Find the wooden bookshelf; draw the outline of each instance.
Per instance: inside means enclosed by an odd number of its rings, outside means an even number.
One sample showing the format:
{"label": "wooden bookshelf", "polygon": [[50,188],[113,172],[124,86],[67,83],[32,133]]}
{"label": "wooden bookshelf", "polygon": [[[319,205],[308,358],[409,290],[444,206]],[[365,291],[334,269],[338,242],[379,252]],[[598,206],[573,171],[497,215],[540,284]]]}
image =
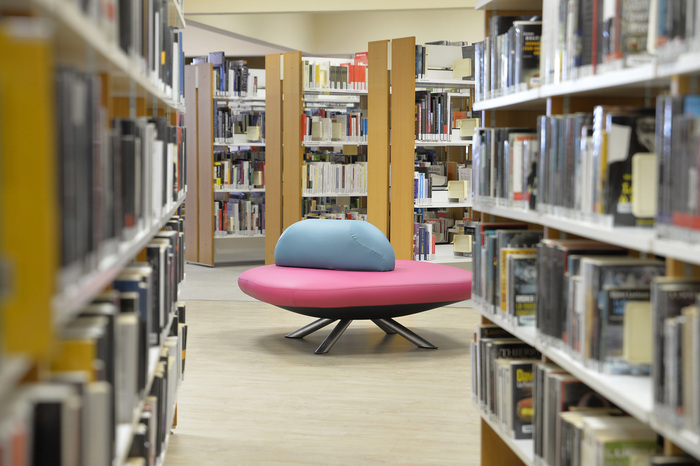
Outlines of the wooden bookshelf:
{"label": "wooden bookshelf", "polygon": [[368,221],[374,225],[389,238],[389,184],[390,150],[389,128],[390,78],[388,67],[388,40],[369,42],[368,49],[369,82],[368,86],[371,91],[368,98],[368,118],[371,125],[371,130],[368,135],[368,172],[372,175],[368,177],[368,200],[367,205]]}
{"label": "wooden bookshelf", "polygon": [[392,71],[391,94],[391,197],[390,239],[397,259],[409,260],[413,259],[413,206],[414,134],[415,76],[415,37],[392,39],[391,48]]}
{"label": "wooden bookshelf", "polygon": [[265,264],[274,264],[274,250],[277,240],[283,231],[282,174],[282,114],[283,104],[282,95],[281,66],[282,54],[272,54],[266,56],[265,64],[266,74],[266,157],[266,226],[265,249]]}

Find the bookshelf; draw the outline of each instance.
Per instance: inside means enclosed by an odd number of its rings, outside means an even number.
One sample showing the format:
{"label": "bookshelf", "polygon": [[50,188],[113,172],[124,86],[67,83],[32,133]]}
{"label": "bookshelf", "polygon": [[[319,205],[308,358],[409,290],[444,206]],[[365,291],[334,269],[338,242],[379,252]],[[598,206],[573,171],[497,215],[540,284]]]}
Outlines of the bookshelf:
{"label": "bookshelf", "polygon": [[[439,128],[435,132],[435,124],[424,118],[434,128],[426,134],[419,134],[418,126],[414,131],[414,145],[416,149],[423,148],[429,150],[434,149],[436,161],[443,166],[443,175],[448,176],[447,163],[461,166],[469,163],[472,143],[471,139],[461,138],[458,129],[453,128],[453,114],[460,109],[464,110],[466,116],[472,118],[474,81],[458,79],[437,79],[416,76],[415,81],[416,94],[426,90],[430,91],[432,96],[436,95],[443,101],[439,104],[448,109],[445,114],[450,121],[446,122],[446,131]],[[447,210],[447,218],[455,221],[467,217],[466,213],[472,206],[471,197],[465,199],[449,200],[445,186],[444,191],[434,190],[427,197],[414,199],[414,214],[423,215],[418,209],[426,210],[428,216],[432,215],[429,211],[433,209]],[[471,258],[454,252],[451,243],[436,244],[434,257],[428,260],[439,263],[462,266],[460,267],[471,268]],[[448,227],[444,233],[443,242],[449,239],[452,227]],[[439,114],[437,104],[432,103],[433,113]],[[422,120],[419,125],[427,127]],[[418,153],[416,163],[418,166]],[[454,173],[452,179],[458,174]],[[416,120],[420,119],[418,114]],[[421,113],[426,111],[421,109]]]}
{"label": "bookshelf", "polygon": [[[486,128],[525,125],[534,127],[537,115],[557,116],[577,112],[591,112],[596,105],[641,105],[655,107],[658,95],[683,95],[697,92],[696,82],[700,71],[696,46],[692,45],[690,50],[667,62],[659,58],[638,66],[618,69],[602,66],[598,73],[515,92],[505,89],[501,95],[476,101],[473,109],[484,113]],[[609,218],[549,207],[532,209],[513,205],[505,198],[476,196],[473,207],[483,221],[519,221],[544,230],[545,238],[579,238],[590,239],[630,250],[632,255],[665,259],[666,275],[672,277],[697,277],[696,266],[700,264],[700,250],[693,234],[672,238],[666,237],[660,227],[642,228],[614,226]],[[555,363],[661,436],[664,454],[684,452],[700,460],[699,436],[696,432],[673,425],[657,413],[654,404],[652,376],[610,375],[596,370],[583,363],[561,344],[534,327],[519,326],[483,298],[475,296],[474,307],[483,317],[484,323],[492,322],[542,353],[543,360]],[[516,441],[503,432],[491,413],[482,411],[482,465],[506,464],[501,456],[493,450],[504,447],[514,453],[508,464],[538,464],[532,453],[532,441]],[[532,14],[543,9],[543,1],[514,2],[507,0],[479,0],[475,8],[485,10],[488,30],[490,18],[495,15]]]}
{"label": "bookshelf", "polygon": [[[177,30],[185,27],[181,3],[174,0],[152,5],[162,21],[156,25],[141,17],[144,35],[163,39],[163,64],[149,68],[149,56],[157,50],[124,52],[116,35],[119,25],[117,18],[86,13],[76,2],[61,0],[32,0],[25,2],[7,2],[0,7],[0,51],[10,64],[0,69],[0,199],[4,220],[0,226],[0,289],[0,399],[3,442],[18,429],[33,435],[35,407],[40,401],[39,391],[72,392],[74,384],[82,384],[71,396],[102,413],[110,410],[107,398],[82,400],[94,388],[92,377],[102,389],[111,384],[104,374],[91,375],[97,362],[108,365],[123,361],[128,372],[138,372],[137,364],[122,359],[115,345],[91,354],[87,365],[64,380],[58,366],[78,362],[62,353],[68,331],[133,262],[145,261],[145,248],[172,226],[173,218],[178,217],[187,194],[183,141],[186,135],[181,116],[185,109],[181,81],[181,36]],[[54,432],[61,428],[72,441],[82,435],[84,443],[97,439],[96,447],[107,453],[112,440],[120,445],[107,463],[121,465],[128,456],[142,409],[134,409],[134,424],[116,427],[118,437],[110,439],[108,418],[96,417],[82,427],[67,421],[61,426],[45,425]],[[143,351],[133,350],[137,358],[151,358],[150,382],[143,388],[142,397],[164,395],[149,392],[151,381],[163,379],[155,370],[168,339],[181,345],[181,335],[171,337],[169,322],[157,322],[163,325],[159,344],[139,346]],[[171,267],[179,266],[180,239],[173,239]],[[27,458],[3,444],[3,459]],[[173,384],[168,403],[174,413],[177,384]],[[173,274],[173,299],[182,278]],[[145,142],[130,150],[132,139]],[[129,316],[125,308],[124,317],[146,316],[133,311]],[[37,444],[33,448],[50,450],[52,446]],[[14,418],[18,408],[27,414]],[[172,321],[175,309],[166,310]],[[171,232],[170,238],[180,237],[178,232]],[[158,446],[165,451],[167,439]],[[13,448],[21,446],[19,437]]]}
{"label": "bookshelf", "polygon": [[[190,184],[197,193],[197,202],[188,207],[188,238],[187,262],[214,267],[217,261],[237,261],[235,254],[229,253],[235,240],[247,241],[245,248],[256,251],[262,259],[263,249],[266,189],[264,183],[264,169],[266,145],[263,128],[266,111],[266,96],[262,90],[239,95],[228,88],[233,80],[231,70],[225,64],[220,76],[212,64],[208,62],[186,65],[190,95],[194,95],[191,106],[195,110],[188,115],[192,125],[198,125],[199,131],[191,144],[189,164],[191,172],[196,174]],[[253,124],[253,117],[258,122],[259,134],[248,135],[244,132]],[[259,177],[262,185],[253,183],[255,171]],[[250,221],[239,220],[247,217],[250,211]],[[222,81],[214,83],[215,77],[219,77]],[[212,177],[212,169],[219,178]],[[260,165],[260,170],[256,169],[255,164]]]}

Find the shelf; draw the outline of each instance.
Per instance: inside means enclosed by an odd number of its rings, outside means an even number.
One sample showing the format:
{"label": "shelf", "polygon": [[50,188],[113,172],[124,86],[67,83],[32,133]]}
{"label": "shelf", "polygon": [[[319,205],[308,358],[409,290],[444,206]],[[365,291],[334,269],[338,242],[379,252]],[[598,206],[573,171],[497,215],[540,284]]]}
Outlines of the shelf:
{"label": "shelf", "polygon": [[653,252],[658,255],[669,258],[681,260],[681,261],[697,265],[700,265],[700,244],[683,241],[661,238],[655,238],[653,245]]}
{"label": "shelf", "polygon": [[473,209],[482,212],[501,217],[505,217],[524,222],[531,223],[539,223],[539,215],[534,211],[511,208],[492,205],[488,205],[481,201],[474,201],[473,205]]}
{"label": "shelf", "polygon": [[301,92],[305,94],[324,95],[352,95],[359,96],[368,94],[367,90],[338,89],[323,88],[304,88]]}
{"label": "shelf", "polygon": [[474,80],[448,79],[433,79],[417,78],[415,81],[415,86],[418,88],[461,88],[472,87],[476,84]]}
{"label": "shelf", "polygon": [[119,48],[116,42],[109,41],[97,25],[80,10],[77,3],[73,2],[54,0],[31,0],[32,3],[55,20],[54,24],[58,30],[55,35],[58,61],[74,62],[77,56],[83,60],[88,59],[88,64],[101,72],[110,72],[112,76],[113,89],[116,94],[123,93],[130,96],[135,86],[141,93],[155,97],[165,106],[174,110],[178,110],[178,104],[164,90],[164,84],[147,76],[139,61],[131,58]]}
{"label": "shelf", "polygon": [[498,97],[476,102],[474,104],[474,111],[479,111],[496,109],[501,110],[532,110],[545,112],[546,108],[546,100],[540,96],[540,88],[534,88],[524,91],[505,95]]}
{"label": "shelf", "polygon": [[303,102],[308,103],[330,103],[349,104],[353,104],[360,103],[360,94],[355,94],[351,95],[334,93],[336,94],[317,94],[314,93],[306,95],[303,99]]}
{"label": "shelf", "polygon": [[550,359],[622,409],[645,424],[650,424],[653,407],[652,382],[649,376],[610,375],[586,368],[580,363],[571,359],[565,352],[557,348],[538,345],[538,349]]}
{"label": "shelf", "polygon": [[263,238],[266,236],[263,234],[235,234],[219,233],[215,233],[214,238],[216,240],[234,239],[251,238]]}
{"label": "shelf", "polygon": [[674,75],[681,74],[695,74],[700,73],[700,52],[687,52],[689,53],[684,53],[677,57],[677,59],[669,63],[659,63],[657,66],[657,73],[659,77],[669,78]]}
{"label": "shelf", "polygon": [[54,325],[60,327],[73,317],[80,309],[91,302],[93,298],[109,286],[122,270],[148,243],[176,212],[185,199],[184,193],[168,210],[161,218],[153,221],[150,226],[137,233],[134,238],[121,244],[117,253],[103,258],[96,269],[81,277],[78,282],[65,288],[63,292],[54,297],[52,304],[54,316]]}
{"label": "shelf", "polygon": [[338,146],[350,145],[355,146],[365,146],[368,144],[367,141],[360,141],[362,142],[354,141],[302,141],[302,147],[315,147]]}
{"label": "shelf", "polygon": [[489,309],[487,309],[488,304],[482,302],[481,298],[475,297],[472,301],[473,306],[482,316],[501,327],[517,338],[533,347],[538,347],[537,336],[537,332],[535,326],[521,326],[515,325],[501,316],[494,313]]}
{"label": "shelf", "polygon": [[216,193],[257,193],[264,193],[266,188],[243,188],[227,187],[222,188],[215,188],[214,191]]}
{"label": "shelf", "polygon": [[523,341],[539,350],[542,354],[582,381],[616,405],[645,424],[649,424],[652,416],[653,406],[652,384],[651,377],[645,376],[609,375],[587,368],[560,349],[543,343],[542,339],[538,338],[537,331],[534,327],[516,327],[502,317],[491,313],[480,303],[473,300],[473,307],[485,317]]}
{"label": "shelf", "polygon": [[510,448],[526,466],[534,466],[534,442],[532,439],[526,440],[517,440],[503,432],[499,425],[489,418],[489,414],[480,409],[481,417],[499,436]]}
{"label": "shelf", "polygon": [[414,202],[414,208],[434,209],[447,208],[467,208],[472,207],[472,203],[469,201],[462,202],[436,202],[428,204],[419,204]]}
{"label": "shelf", "polygon": [[460,255],[455,255],[453,245],[451,244],[437,244],[435,258],[429,261],[424,262],[430,262],[442,264],[458,264],[471,263],[473,258],[469,257]]}
{"label": "shelf", "polygon": [[657,432],[687,453],[700,460],[700,436],[685,429],[678,429],[653,416],[651,420],[651,427]]}
{"label": "shelf", "polygon": [[464,147],[472,145],[472,140],[471,139],[467,140],[448,140],[450,141],[443,140],[441,141],[415,140],[415,146],[420,147],[434,147],[451,146],[455,146]]}
{"label": "shelf", "polygon": [[478,201],[473,204],[475,210],[497,216],[509,218],[520,221],[537,224],[607,243],[644,252],[654,252],[655,230],[629,227],[614,227],[560,217],[555,215],[543,214],[534,211],[498,206],[490,206]]}
{"label": "shelf", "polygon": [[229,147],[233,146],[238,147],[265,147],[265,142],[255,141],[247,141],[246,136],[244,135],[235,135],[234,137],[225,142],[220,140],[214,142],[214,147]]}
{"label": "shelf", "polygon": [[179,2],[175,0],[170,0],[168,9],[169,17],[169,25],[178,29],[184,29],[186,26],[184,15],[182,2]]}
{"label": "shelf", "polygon": [[326,197],[366,197],[368,193],[363,193],[305,193],[301,196],[305,198]]}
{"label": "shelf", "polygon": [[542,0],[477,0],[477,1],[474,7],[475,10],[501,10],[505,12],[505,10],[516,11],[520,10],[531,11],[529,10],[538,11],[542,11]]}
{"label": "shelf", "polygon": [[212,98],[216,101],[226,101],[236,103],[246,104],[247,103],[259,105],[261,104],[265,105],[266,97],[264,96],[255,96],[243,97],[231,96],[219,94],[215,94]]}

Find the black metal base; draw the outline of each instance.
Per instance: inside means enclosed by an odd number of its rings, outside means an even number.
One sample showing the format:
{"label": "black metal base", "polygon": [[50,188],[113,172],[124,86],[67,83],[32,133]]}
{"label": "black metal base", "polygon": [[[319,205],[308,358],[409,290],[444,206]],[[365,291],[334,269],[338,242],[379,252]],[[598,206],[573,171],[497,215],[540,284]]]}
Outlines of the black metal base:
{"label": "black metal base", "polygon": [[[382,319],[372,319],[373,322],[387,334],[398,334],[417,346],[417,347],[427,349],[437,349],[437,347],[404,326],[389,317]],[[328,352],[351,323],[353,319],[340,319],[335,327],[319,346],[315,351],[315,354],[324,354]],[[336,321],[338,319],[321,318],[295,331],[284,336],[287,338],[291,338],[295,339],[302,338]]]}

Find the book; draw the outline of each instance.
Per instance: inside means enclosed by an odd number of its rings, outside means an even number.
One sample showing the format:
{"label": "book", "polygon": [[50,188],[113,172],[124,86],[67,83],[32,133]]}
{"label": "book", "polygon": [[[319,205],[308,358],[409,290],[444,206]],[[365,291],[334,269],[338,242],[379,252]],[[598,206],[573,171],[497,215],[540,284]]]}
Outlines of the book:
{"label": "book", "polygon": [[586,337],[583,349],[583,355],[585,359],[593,361],[600,361],[600,346],[602,335],[602,317],[601,303],[597,298],[606,286],[650,287],[653,279],[665,275],[665,264],[659,260],[624,257],[601,257],[584,257],[581,262],[581,273],[583,280],[583,287],[587,290],[585,302]]}
{"label": "book", "polygon": [[509,406],[510,410],[509,415],[510,422],[508,423],[509,431],[514,439],[531,439],[533,430],[533,361],[521,360],[509,360],[510,383],[507,388],[511,391],[509,399]]}
{"label": "book", "polygon": [[654,404],[654,412],[658,415],[664,417],[669,413],[665,400],[666,387],[669,381],[665,378],[667,358],[664,325],[666,319],[681,316],[682,309],[695,303],[696,296],[700,289],[700,280],[691,278],[657,277],[651,282],[651,305],[653,336],[653,356],[651,372],[652,380],[652,388]]}
{"label": "book", "polygon": [[623,354],[625,314],[629,305],[640,303],[649,303],[650,297],[650,287],[639,288],[632,286],[604,286],[599,298],[602,302],[600,320],[601,346],[599,352],[602,372],[616,374],[648,375],[650,371],[650,364],[639,363],[635,364],[623,358]]}
{"label": "book", "polygon": [[633,459],[640,462],[647,461],[649,457],[658,453],[659,447],[656,441],[656,434],[651,428],[634,418],[627,416],[603,416],[601,417],[584,417],[583,422],[583,439],[581,453],[581,464],[591,464],[598,458],[604,458],[611,463],[627,465],[632,463]]}
{"label": "book", "polygon": [[507,277],[506,279],[508,288],[507,293],[507,314],[514,318],[514,322],[518,325],[527,326],[535,326],[537,284],[536,275],[537,271],[536,264],[536,255],[533,249],[533,253],[514,253],[507,256]]}

